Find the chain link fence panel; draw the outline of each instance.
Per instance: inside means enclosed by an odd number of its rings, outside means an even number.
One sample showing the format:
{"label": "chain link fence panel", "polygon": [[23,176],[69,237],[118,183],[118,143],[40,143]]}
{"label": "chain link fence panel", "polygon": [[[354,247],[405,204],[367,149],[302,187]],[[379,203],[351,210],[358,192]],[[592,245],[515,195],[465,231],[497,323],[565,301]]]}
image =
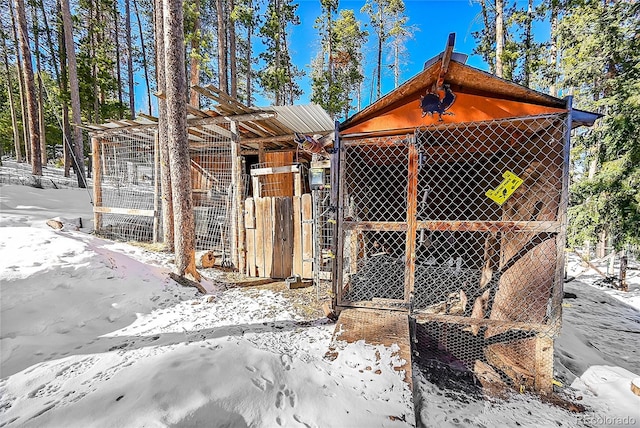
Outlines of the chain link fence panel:
{"label": "chain link fence panel", "polygon": [[341,284],[337,284],[338,304],[346,306],[368,306],[391,309],[406,308],[417,321],[416,334],[418,351],[428,364],[466,371],[480,381],[491,380],[520,388],[544,389],[550,387],[553,352],[552,341],[559,331],[562,295],[562,281],[567,195],[566,115],[559,114],[458,124],[440,124],[416,129],[414,135],[379,138],[364,138],[345,141],[340,168],[342,219],[342,237]]}

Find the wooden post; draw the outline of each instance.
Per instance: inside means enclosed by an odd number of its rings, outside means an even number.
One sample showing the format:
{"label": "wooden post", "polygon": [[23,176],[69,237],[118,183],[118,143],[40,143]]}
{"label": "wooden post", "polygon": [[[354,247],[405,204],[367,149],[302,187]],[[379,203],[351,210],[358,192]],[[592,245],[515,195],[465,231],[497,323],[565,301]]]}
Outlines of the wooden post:
{"label": "wooden post", "polygon": [[102,190],[101,185],[102,175],[102,171],[100,159],[100,138],[93,136],[91,137],[92,149],[92,154],[93,164],[95,164],[93,181],[94,211],[94,230],[96,233],[100,231],[101,227],[102,213],[95,211],[95,207],[102,207]]}
{"label": "wooden post", "polygon": [[551,309],[550,324],[559,323],[562,315],[563,284],[565,260],[565,253],[564,249],[566,245],[567,229],[568,220],[567,215],[567,210],[569,198],[570,152],[571,145],[570,141],[572,125],[572,105],[573,97],[568,95],[565,99],[567,111],[567,116],[565,124],[565,129],[563,151],[562,176],[562,187],[557,219],[561,225],[561,229],[556,238],[556,268],[551,296]]}
{"label": "wooden post", "polygon": [[626,281],[626,272],[628,264],[628,259],[623,249],[620,254],[620,261],[619,284],[619,289],[623,291],[628,291],[628,285]]}
{"label": "wooden post", "polygon": [[305,194],[301,196],[301,210],[302,248],[302,270],[301,274],[304,279],[313,278],[313,225],[312,202],[311,194]]}
{"label": "wooden post", "polygon": [[[244,164],[242,156],[238,156],[238,164],[241,168],[238,168],[238,175],[237,180],[239,188],[237,196],[237,206],[238,242],[237,240],[238,250],[238,268],[241,273],[246,270],[246,256],[247,252],[246,239],[246,231],[244,217],[245,214],[244,209],[244,193],[245,185],[244,181],[243,166]],[[239,150],[239,143],[238,148]]]}
{"label": "wooden post", "polygon": [[302,276],[303,272],[303,247],[302,224],[302,218],[301,197],[297,196],[293,196],[293,220],[294,218],[293,227],[293,265],[292,274],[297,274]]}
{"label": "wooden post", "polygon": [[252,186],[253,190],[252,194],[253,198],[257,198],[261,197],[261,189],[260,176],[253,176],[252,179]]}
{"label": "wooden post", "polygon": [[550,395],[553,391],[553,339],[541,332],[535,339],[535,372],[534,387],[537,392],[543,395]]}
{"label": "wooden post", "polygon": [[154,206],[153,229],[153,242],[155,243],[159,242],[160,232],[160,170],[159,147],[159,136],[158,131],[155,131],[154,136],[154,161],[153,168],[154,190]]}
{"label": "wooden post", "polygon": [[256,227],[254,198],[247,198],[245,201],[245,225],[246,243],[245,248],[247,249],[246,264],[246,274],[250,277],[257,277],[256,246]]}
{"label": "wooden post", "polygon": [[405,302],[410,304],[412,299],[414,290],[415,264],[416,253],[415,249],[416,239],[417,215],[417,206],[419,154],[414,144],[410,144],[408,148],[408,176],[407,199],[407,227],[405,247],[406,260],[405,277]]}
{"label": "wooden post", "polygon": [[294,184],[294,196],[302,196],[303,190],[302,176],[301,172],[297,172],[293,174]]}
{"label": "wooden post", "polygon": [[346,154],[346,150],[343,143],[340,139],[338,122],[336,120],[335,127],[335,132],[334,152],[331,157],[331,204],[336,208],[335,217],[336,222],[333,229],[334,255],[335,259],[332,270],[333,286],[333,302],[334,310],[337,306],[342,304],[344,289],[343,280],[343,259],[344,237],[342,226],[344,217],[344,201],[343,201],[345,189],[344,184],[345,179],[344,168]]}
{"label": "wooden post", "polygon": [[[231,144],[232,170],[232,177],[233,193],[231,223],[231,256],[232,262],[238,270],[243,270],[246,258],[244,252],[244,244],[245,236],[243,214],[243,205],[242,200],[243,196],[242,187],[242,173],[241,162],[242,158],[239,155],[239,137],[237,129],[237,122],[231,120],[230,127],[232,137]],[[239,229],[242,228],[242,233]]]}

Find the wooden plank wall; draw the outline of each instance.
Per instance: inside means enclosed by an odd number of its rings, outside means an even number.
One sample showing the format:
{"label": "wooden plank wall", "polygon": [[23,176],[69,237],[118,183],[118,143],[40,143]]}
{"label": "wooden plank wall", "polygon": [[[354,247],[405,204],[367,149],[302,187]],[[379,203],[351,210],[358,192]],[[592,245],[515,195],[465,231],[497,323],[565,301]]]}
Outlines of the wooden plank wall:
{"label": "wooden plank wall", "polygon": [[[293,173],[286,173],[284,174],[280,174],[261,176],[260,180],[262,184],[262,197],[273,196],[280,196],[289,197],[294,195]],[[292,165],[294,152],[290,151],[286,152],[266,152],[264,158],[266,164],[270,167],[285,166]]]}
{"label": "wooden plank wall", "polygon": [[247,256],[245,274],[251,277],[284,278],[297,274],[306,279],[311,279],[313,275],[313,232],[312,199],[310,194],[305,194],[300,197],[270,197],[248,198],[245,202],[245,220]]}

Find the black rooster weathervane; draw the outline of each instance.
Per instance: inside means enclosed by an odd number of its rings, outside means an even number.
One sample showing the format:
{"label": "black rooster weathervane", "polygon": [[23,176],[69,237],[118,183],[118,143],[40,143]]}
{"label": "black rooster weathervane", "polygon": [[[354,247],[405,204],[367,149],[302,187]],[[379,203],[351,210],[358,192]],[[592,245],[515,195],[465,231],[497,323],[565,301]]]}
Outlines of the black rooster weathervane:
{"label": "black rooster weathervane", "polygon": [[454,113],[449,111],[456,99],[456,95],[451,89],[449,84],[445,84],[444,81],[452,55],[455,42],[455,33],[451,33],[448,38],[447,45],[443,54],[439,75],[431,90],[427,90],[426,94],[420,97],[420,107],[422,111],[422,118],[427,114],[432,117],[436,113],[438,114],[439,122],[443,121],[442,115],[453,115]]}
{"label": "black rooster weathervane", "polygon": [[425,96],[421,96],[420,104],[422,111],[422,117],[428,114],[432,117],[434,113],[437,113],[439,117],[439,122],[443,121],[442,115],[454,115],[454,113],[448,111],[455,101],[456,95],[453,93],[448,84],[443,84],[442,89],[445,95],[441,98],[437,91],[433,92],[428,91]]}

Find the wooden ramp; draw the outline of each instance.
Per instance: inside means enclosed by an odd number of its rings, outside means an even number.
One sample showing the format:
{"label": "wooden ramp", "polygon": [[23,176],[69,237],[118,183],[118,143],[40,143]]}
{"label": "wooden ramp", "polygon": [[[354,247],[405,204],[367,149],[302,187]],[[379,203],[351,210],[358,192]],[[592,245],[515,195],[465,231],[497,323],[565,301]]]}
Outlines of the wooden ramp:
{"label": "wooden ramp", "polygon": [[397,371],[405,371],[404,381],[409,385],[410,391],[413,391],[412,376],[411,349],[409,322],[407,313],[387,310],[354,308],[342,310],[337,321],[328,355],[337,354],[337,341],[352,343],[362,340],[371,345],[383,345],[389,347],[396,343],[400,349],[397,354],[404,362],[403,366],[395,367]]}

